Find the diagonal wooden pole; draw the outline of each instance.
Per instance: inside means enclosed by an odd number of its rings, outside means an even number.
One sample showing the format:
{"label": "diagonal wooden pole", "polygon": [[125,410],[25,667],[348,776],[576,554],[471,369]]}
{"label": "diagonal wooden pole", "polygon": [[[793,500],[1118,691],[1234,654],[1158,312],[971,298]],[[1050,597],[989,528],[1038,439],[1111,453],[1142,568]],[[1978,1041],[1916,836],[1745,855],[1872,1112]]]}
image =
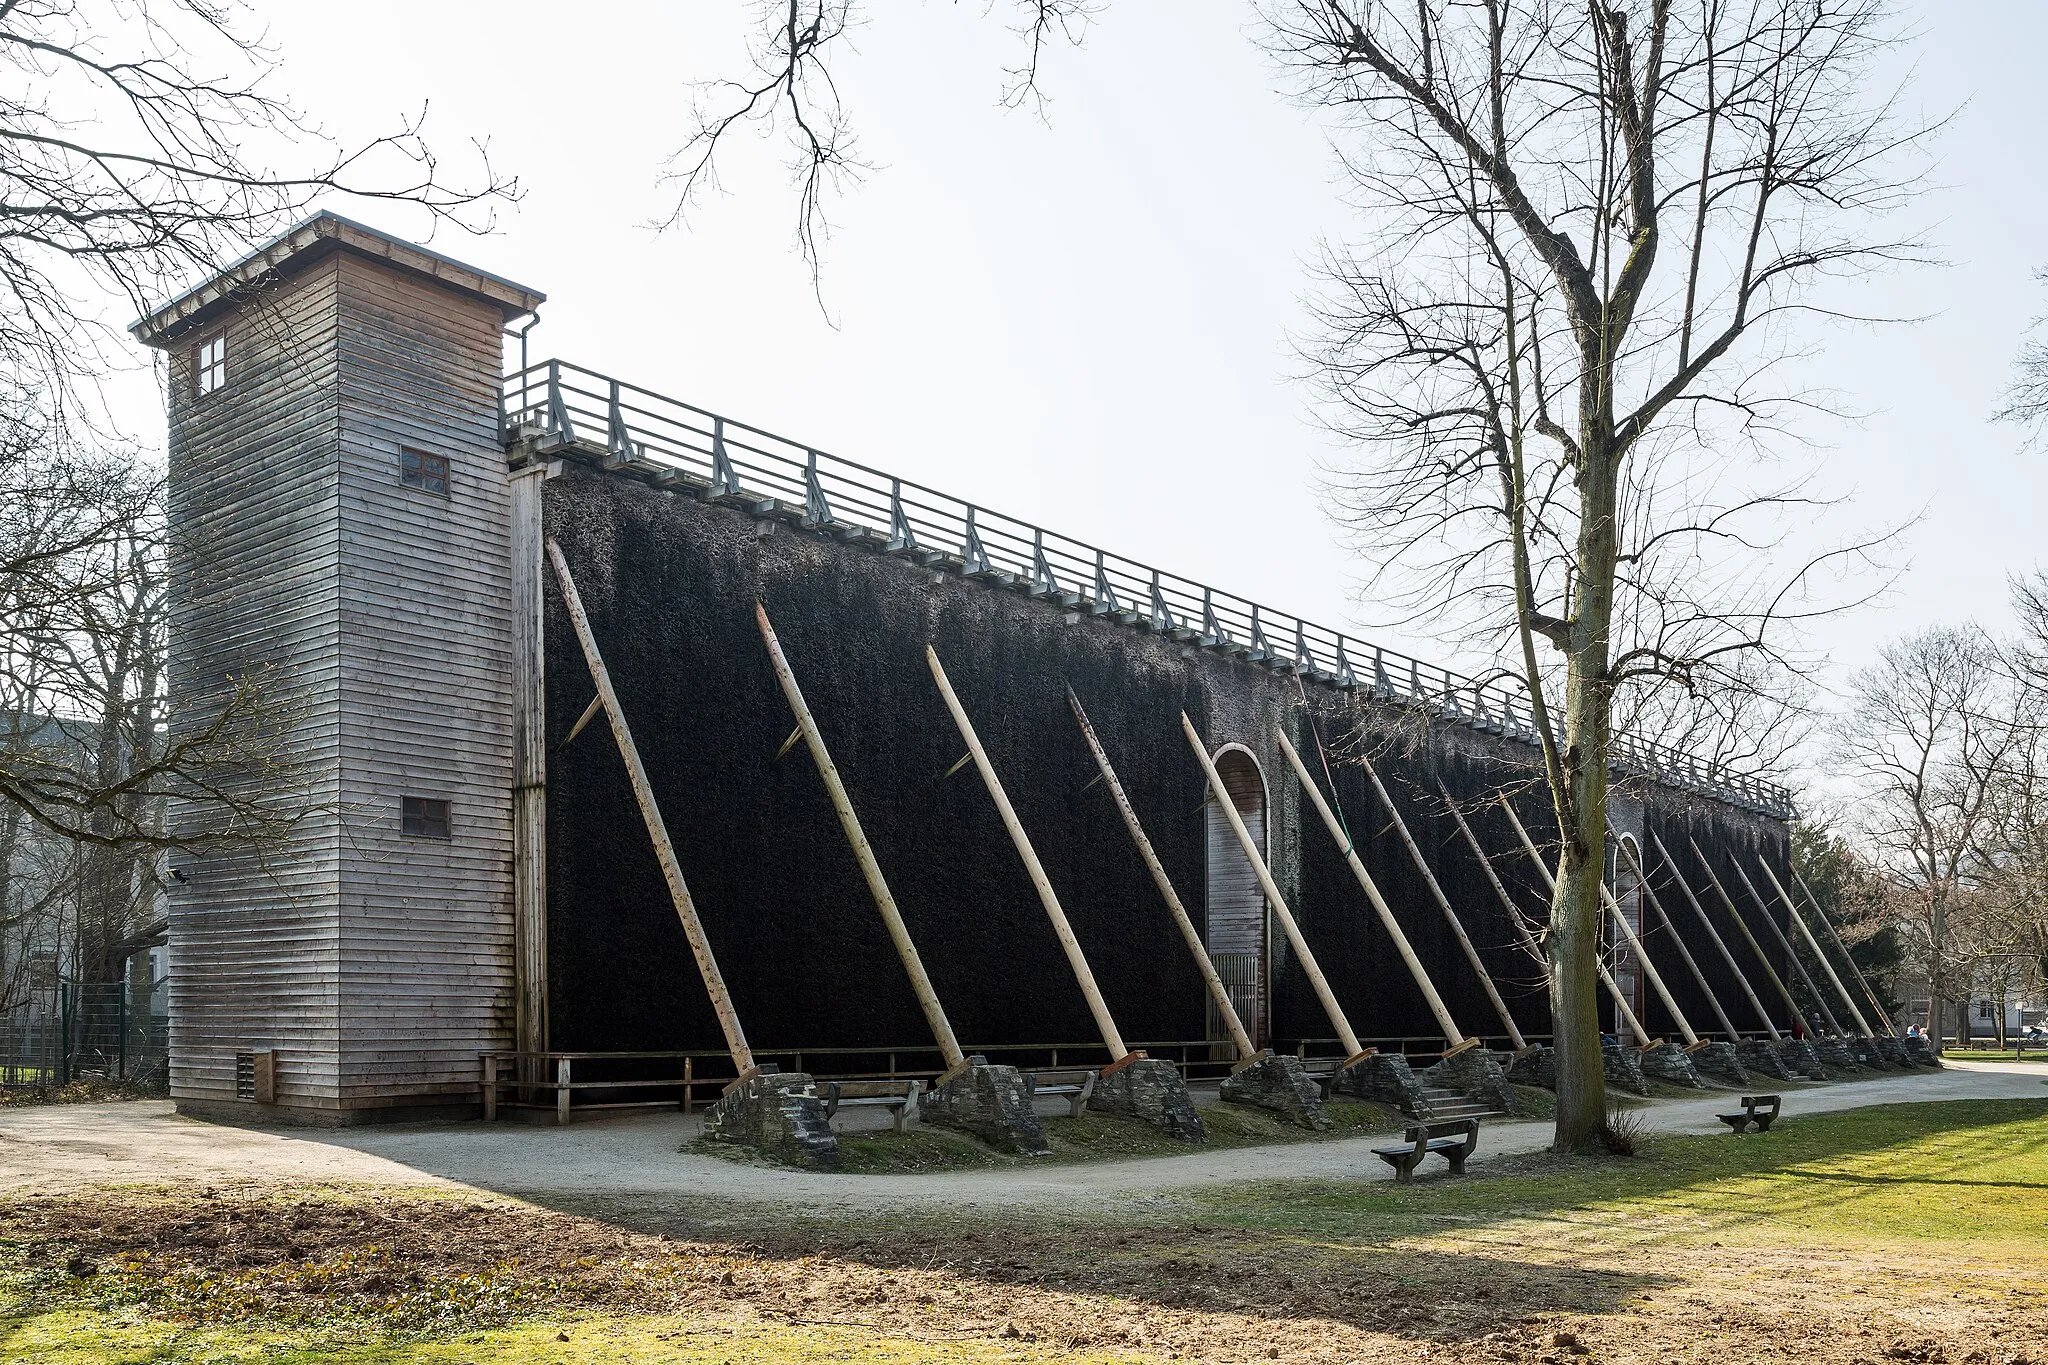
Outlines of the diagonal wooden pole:
{"label": "diagonal wooden pole", "polygon": [[1877,1019],[1884,1024],[1891,1034],[1897,1035],[1899,1031],[1897,1023],[1861,970],[1849,948],[1829,918],[1819,911],[1819,900],[1795,869],[1794,874],[1795,884],[1807,897],[1810,905],[1815,906],[1816,914],[1872,1007]]}
{"label": "diagonal wooden pole", "polygon": [[1489,857],[1455,801],[1439,780],[1438,789],[1465,839],[1479,863],[1485,876],[1501,902],[1526,951],[1541,965],[1545,960],[1542,948],[1528,927],[1525,917],[1498,876]]}
{"label": "diagonal wooden pole", "polygon": [[1360,1059],[1366,1054],[1272,876],[1271,872],[1236,807],[1198,732],[1184,712],[1181,716],[1184,733],[1204,772],[1208,785],[1248,860],[1257,879],[1282,927],[1347,1055],[1345,1066]]}
{"label": "diagonal wooden pole", "polygon": [[1805,966],[1792,943],[1775,921],[1768,905],[1738,861],[1731,865],[1758,907],[1763,921],[1808,989],[1833,1035],[1837,1037],[1843,1036],[1843,1031],[1817,984]]}
{"label": "diagonal wooden pole", "polygon": [[1526,1049],[1527,1043],[1459,918],[1440,885],[1403,817],[1367,756],[1361,753],[1358,757],[1382,806],[1390,816],[1394,827],[1434,900],[1453,932],[1470,966],[1479,980],[1487,997],[1503,1024],[1516,1051]]}
{"label": "diagonal wooden pole", "polygon": [[796,678],[763,607],[756,602],[757,622],[779,681],[829,795],[843,831],[851,847],[946,1064],[946,1076],[964,1067],[967,1061],[919,955]]}
{"label": "diagonal wooden pole", "polygon": [[1867,1038],[1875,1038],[1868,1022],[1798,910],[1792,898],[1765,862],[1759,859],[1758,864],[1786,906],[1791,923],[1796,927],[1853,1018],[1860,1032]]}
{"label": "diagonal wooden pole", "polygon": [[1752,1005],[1772,1040],[1781,1042],[1782,1036],[1747,976],[1741,969],[1731,951],[1685,879],[1676,861],[1662,843],[1660,837],[1652,831],[1651,839],[1677,884],[1733,976]]}
{"label": "diagonal wooden pole", "polygon": [[934,648],[926,646],[929,668],[1030,878],[1071,967],[1114,1064],[1133,1054],[1127,1049],[1056,894],[962,704],[953,689]]}
{"label": "diagonal wooden pole", "polygon": [[1656,966],[1649,957],[1638,935],[1603,879],[1600,888],[1602,898],[1609,910],[1613,920],[1631,946],[1644,973],[1671,1015],[1689,1048],[1697,1046],[1701,1040],[1681,1010]]}
{"label": "diagonal wooden pole", "polygon": [[1446,1056],[1478,1046],[1477,1040],[1469,1039],[1459,1030],[1420,959],[1355,850],[1354,844],[1286,735],[1276,728],[1274,733],[1294,772],[1366,895],[1447,1039]]}
{"label": "diagonal wooden pole", "polygon": [[1642,863],[1629,842],[1617,841],[1619,846],[1628,856],[1648,903],[1669,932],[1673,943],[1692,975],[1724,1031],[1732,1041],[1740,1042],[1740,1037],[1694,957],[1655,893]]}
{"label": "diagonal wooden pole", "polygon": [[1226,1026],[1240,1060],[1250,1060],[1258,1052],[1235,1009],[1201,937],[1178,896],[1163,865],[1148,838],[1104,748],[1071,685],[1067,690],[1071,708],[1085,739],[1130,834],[1187,945]]}
{"label": "diagonal wooden pole", "polygon": [[550,537],[546,545],[571,620],[628,771],[630,782],[652,841],[677,914],[707,990],[741,1080],[755,1071],[755,1062],[684,878],[643,764],[591,628],[567,562],[558,544]]}
{"label": "diagonal wooden pole", "polygon": [[[1782,979],[1771,964],[1720,880],[1696,842],[1688,837],[1688,842],[1706,875],[1711,886],[1772,985],[1786,1004],[1794,1021],[1801,1018],[1799,1007]],[[1775,1040],[1781,1036],[1774,1027],[1771,1034]]]}
{"label": "diagonal wooden pole", "polygon": [[[1605,964],[1596,958],[1596,969],[1614,1004],[1640,1046],[1649,1047],[1652,1041]],[[1556,896],[1555,878],[1504,794],[1498,802],[1511,822],[1533,865],[1542,879],[1548,894]]]}

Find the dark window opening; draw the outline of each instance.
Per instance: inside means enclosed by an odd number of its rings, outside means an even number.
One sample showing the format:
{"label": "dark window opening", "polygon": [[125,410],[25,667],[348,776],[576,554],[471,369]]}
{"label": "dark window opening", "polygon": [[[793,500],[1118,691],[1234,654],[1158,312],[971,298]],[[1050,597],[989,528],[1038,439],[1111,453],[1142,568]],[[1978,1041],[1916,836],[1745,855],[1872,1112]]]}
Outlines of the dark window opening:
{"label": "dark window opening", "polygon": [[447,456],[406,448],[400,451],[401,476],[403,485],[438,494],[447,494],[449,490],[449,461]]}
{"label": "dark window opening", "polygon": [[450,817],[450,804],[448,800],[408,796],[401,798],[401,833],[408,836],[445,840],[451,838]]}
{"label": "dark window opening", "polygon": [[217,391],[225,385],[225,334],[221,333],[202,341],[193,351],[195,393],[202,398]]}

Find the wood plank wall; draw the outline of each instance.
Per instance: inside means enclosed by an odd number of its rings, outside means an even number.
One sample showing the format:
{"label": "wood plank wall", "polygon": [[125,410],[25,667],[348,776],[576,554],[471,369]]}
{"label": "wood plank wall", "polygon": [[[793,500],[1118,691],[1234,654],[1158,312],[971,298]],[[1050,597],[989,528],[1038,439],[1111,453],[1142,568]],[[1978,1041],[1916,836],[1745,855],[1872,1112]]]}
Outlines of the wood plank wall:
{"label": "wood plank wall", "polygon": [[[234,1102],[234,1052],[276,1049],[279,1105],[328,1112],[474,1097],[477,1052],[511,1045],[513,1016],[511,640],[508,477],[497,428],[500,312],[492,305],[345,252],[324,259],[229,317],[227,387],[201,400],[191,392],[191,353],[210,327],[171,350],[174,695],[201,703],[226,675],[270,667],[293,688],[293,782],[271,798],[313,812],[284,847],[182,862],[171,905],[173,1095],[181,1101]],[[400,798],[408,794],[451,802],[451,839],[408,838],[400,832]],[[444,496],[403,485],[399,466],[404,446],[448,457],[451,489]]]}
{"label": "wood plank wall", "polygon": [[[337,380],[339,273],[330,259],[226,321],[228,384],[202,399],[192,393],[192,348],[219,329],[208,328],[170,351],[171,685],[174,734],[200,726],[220,701],[223,678],[267,671],[273,704],[290,703],[295,777],[267,799],[304,817],[282,846],[173,862],[186,880],[173,882],[169,899],[172,1090],[182,1100],[233,1101],[235,1051],[274,1048],[283,1053],[278,1085],[300,1103],[331,1104],[339,1086],[339,781],[340,631],[337,449],[340,426]],[[172,819],[189,828],[203,816],[194,809],[174,809]]]}
{"label": "wood plank wall", "polygon": [[[511,577],[509,479],[498,429],[500,314],[490,305],[351,256],[341,257],[339,284],[341,709],[340,777],[346,825],[341,858],[341,1102],[355,1108],[438,1095],[473,1096],[478,1051],[511,1045],[513,1030]],[[406,794],[450,801],[451,839],[408,838],[400,831],[400,800]],[[402,485],[399,454],[407,447],[448,457],[451,483],[446,496]]]}

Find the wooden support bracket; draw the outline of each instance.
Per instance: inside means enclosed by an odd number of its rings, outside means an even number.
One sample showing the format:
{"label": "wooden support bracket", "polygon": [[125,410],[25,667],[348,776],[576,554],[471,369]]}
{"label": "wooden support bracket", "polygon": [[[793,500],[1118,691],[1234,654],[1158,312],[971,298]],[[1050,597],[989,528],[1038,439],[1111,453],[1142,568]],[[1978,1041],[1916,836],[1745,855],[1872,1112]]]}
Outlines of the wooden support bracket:
{"label": "wooden support bracket", "polygon": [[1482,1046],[1480,1039],[1469,1038],[1447,1049],[1442,1055],[1442,1060],[1448,1060]]}
{"label": "wooden support bracket", "polygon": [[1127,1052],[1098,1071],[1098,1077],[1107,1077],[1113,1075],[1137,1061],[1147,1058],[1147,1052],[1141,1049]]}

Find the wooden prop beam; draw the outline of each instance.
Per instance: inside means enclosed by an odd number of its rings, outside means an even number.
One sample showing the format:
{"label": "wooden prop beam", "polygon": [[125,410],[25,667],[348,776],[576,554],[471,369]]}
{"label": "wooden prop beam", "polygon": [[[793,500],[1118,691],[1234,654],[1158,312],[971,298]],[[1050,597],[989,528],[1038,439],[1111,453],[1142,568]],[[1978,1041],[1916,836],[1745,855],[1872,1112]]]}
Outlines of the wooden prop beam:
{"label": "wooden prop beam", "polygon": [[1662,843],[1661,838],[1652,832],[1651,839],[1677,884],[1730,971],[1752,1005],[1773,1041],[1782,1041],[1782,1036],[1771,1019],[1766,1008],[1702,905],[1684,878],[1676,861]]}
{"label": "wooden prop beam", "polygon": [[1457,1027],[1422,963],[1361,860],[1344,828],[1296,751],[1285,735],[1276,728],[1275,736],[1301,784],[1362,888],[1445,1035],[1449,1050],[1460,1050],[1477,1043],[1467,1039]]}
{"label": "wooden prop beam", "polygon": [[1896,1022],[1860,969],[1847,945],[1826,915],[1819,912],[1819,900],[1795,869],[1794,873],[1795,885],[1807,896],[1809,903],[1816,908],[1817,916],[1871,1005],[1878,1020],[1886,1025],[1887,1030],[1896,1036],[1900,1031]]}
{"label": "wooden prop beam", "polygon": [[1503,1025],[1516,1051],[1526,1049],[1527,1043],[1465,929],[1430,867],[1405,820],[1369,759],[1362,752],[1358,757],[1382,806],[1387,812],[1412,861],[1454,934],[1466,958]]}
{"label": "wooden prop beam", "polygon": [[1639,937],[1603,878],[1601,885],[1601,895],[1615,923],[1631,946],[1645,975],[1671,1015],[1690,1048],[1696,1046],[1701,1040],[1679,1007],[1658,969],[1650,959]]}
{"label": "wooden prop beam", "polygon": [[1113,766],[1080,701],[1071,686],[1067,689],[1070,705],[1084,737],[1138,851],[1192,955],[1213,1000],[1228,1029],[1239,1060],[1249,1060],[1258,1054],[1232,1003],[1202,939],[1189,917],[1121,784]]}
{"label": "wooden prop beam", "polygon": [[1440,781],[1438,787],[1462,834],[1481,866],[1485,876],[1500,900],[1525,949],[1539,964],[1545,962],[1543,950],[1528,928],[1524,916],[1499,878],[1488,856],[1455,801]]}
{"label": "wooden prop beam", "polygon": [[798,726],[828,792],[840,824],[913,987],[914,992],[943,1057],[949,1073],[964,1066],[967,1061],[919,955],[817,725],[763,606],[756,602],[757,622],[781,687],[797,718]]}
{"label": "wooden prop beam", "polygon": [[962,704],[953,689],[935,649],[927,645],[928,666],[1034,886],[1089,1007],[1113,1063],[1120,1062],[1130,1054],[1106,1004],[1067,917]]}
{"label": "wooden prop beam", "polygon": [[[1596,956],[1596,969],[1612,1000],[1640,1047],[1648,1047],[1652,1041],[1605,964]],[[1554,897],[1556,893],[1555,878],[1506,798],[1501,796],[1500,804],[1514,828],[1528,856],[1544,883],[1547,893]]]}
{"label": "wooden prop beam", "polygon": [[1731,1041],[1740,1042],[1740,1037],[1696,961],[1651,887],[1646,870],[1629,843],[1618,841],[1619,848],[1626,852],[1638,878],[1646,900],[1669,932],[1673,943],[1695,980],[1721,1027]]}
{"label": "wooden prop beam", "polygon": [[672,843],[645,770],[566,561],[558,544],[550,537],[546,549],[560,585],[566,607],[628,771],[629,778],[681,924],[717,1016],[735,1066],[743,1078],[755,1070],[755,1062],[678,863]]}
{"label": "wooden prop beam", "polygon": [[1831,1033],[1839,1038],[1844,1032],[1815,981],[1799,956],[1796,949],[1772,916],[1767,904],[1738,862],[1733,864],[1734,870],[1757,905],[1767,927],[1780,946],[1785,950],[1792,965],[1812,995]]}
{"label": "wooden prop beam", "polygon": [[1347,1055],[1347,1063],[1366,1053],[1343,1011],[1260,852],[1197,731],[1184,711],[1181,716],[1184,733],[1202,768],[1210,788],[1248,860],[1261,887],[1278,919]]}
{"label": "wooden prop beam", "polygon": [[[1723,885],[1695,841],[1688,837],[1688,843],[1706,874],[1709,882],[1769,980],[1786,1004],[1794,1021],[1801,1018],[1799,1007],[1780,976],[1773,967]],[[1774,1040],[1781,1036],[1774,1027],[1772,1033]]]}
{"label": "wooden prop beam", "polygon": [[1792,924],[1796,927],[1849,1011],[1859,1030],[1867,1038],[1875,1038],[1870,1025],[1795,905],[1792,898],[1767,864],[1759,860],[1759,866],[1785,904]]}

